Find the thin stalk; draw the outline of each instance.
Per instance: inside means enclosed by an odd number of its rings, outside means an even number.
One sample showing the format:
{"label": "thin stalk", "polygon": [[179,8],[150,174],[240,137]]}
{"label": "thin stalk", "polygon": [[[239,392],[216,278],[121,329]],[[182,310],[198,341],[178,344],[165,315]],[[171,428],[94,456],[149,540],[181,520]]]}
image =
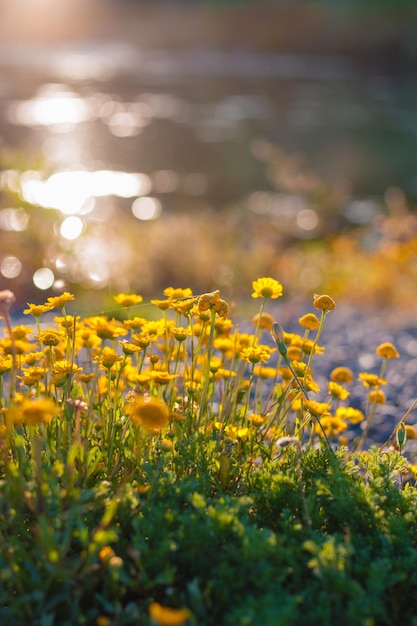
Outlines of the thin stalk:
{"label": "thin stalk", "polygon": [[211,313],[211,319],[210,332],[208,344],[207,349],[207,355],[206,370],[204,380],[204,384],[201,397],[199,415],[197,423],[197,430],[201,423],[207,404],[207,396],[210,383],[210,363],[212,355],[213,348],[213,344],[215,328],[215,319],[216,313],[214,309],[210,309]]}

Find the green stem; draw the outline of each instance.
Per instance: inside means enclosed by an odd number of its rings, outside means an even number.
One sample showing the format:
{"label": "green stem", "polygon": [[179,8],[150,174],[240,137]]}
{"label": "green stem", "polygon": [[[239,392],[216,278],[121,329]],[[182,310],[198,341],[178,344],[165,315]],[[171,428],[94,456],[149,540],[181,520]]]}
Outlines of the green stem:
{"label": "green stem", "polygon": [[326,315],[326,311],[321,310],[321,315],[320,324],[316,336],[312,345],[307,364],[305,372],[303,382],[305,386],[307,377],[311,368],[311,365],[315,350],[322,332]]}
{"label": "green stem", "polygon": [[197,424],[198,429],[206,409],[207,403],[207,396],[210,383],[210,365],[212,354],[213,348],[213,344],[215,328],[215,319],[216,313],[214,309],[211,309],[211,320],[209,340],[207,350],[207,355],[206,370],[204,380],[204,384],[202,393],[201,397],[200,406],[199,416]]}

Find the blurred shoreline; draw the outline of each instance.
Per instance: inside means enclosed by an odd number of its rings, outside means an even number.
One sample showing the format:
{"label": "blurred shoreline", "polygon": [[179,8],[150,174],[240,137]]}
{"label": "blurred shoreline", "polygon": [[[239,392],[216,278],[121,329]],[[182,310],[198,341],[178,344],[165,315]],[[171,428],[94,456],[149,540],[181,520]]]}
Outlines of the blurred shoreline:
{"label": "blurred shoreline", "polygon": [[128,0],[64,0],[21,1],[2,0],[0,11],[0,41],[4,43],[73,43],[88,40],[117,39],[134,43],[143,48],[196,48],[213,47],[226,49],[235,48],[268,52],[285,51],[300,53],[348,55],[357,59],[359,64],[382,64],[388,69],[402,71],[417,58],[417,49],[414,28],[417,6],[407,2],[395,3],[379,7],[375,4],[366,6],[320,2],[314,3],[296,2],[152,2]]}

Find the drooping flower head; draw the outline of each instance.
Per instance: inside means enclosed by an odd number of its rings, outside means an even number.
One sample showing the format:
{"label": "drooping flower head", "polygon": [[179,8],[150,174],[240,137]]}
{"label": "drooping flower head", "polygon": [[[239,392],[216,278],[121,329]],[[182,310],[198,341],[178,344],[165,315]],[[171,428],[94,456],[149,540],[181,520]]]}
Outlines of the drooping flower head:
{"label": "drooping flower head", "polygon": [[274,318],[268,313],[264,312],[261,314],[258,313],[252,318],[252,322],[255,327],[272,331],[273,324],[274,322]]}
{"label": "drooping flower head", "polygon": [[9,309],[16,300],[14,293],[10,290],[2,290],[4,291],[0,291],[0,311],[3,315],[8,314]]}
{"label": "drooping flower head", "polygon": [[336,309],[336,304],[332,297],[326,294],[320,295],[314,294],[313,299],[313,306],[317,309],[326,312]]}
{"label": "drooping flower head", "polygon": [[393,344],[389,342],[384,342],[386,343],[381,343],[376,349],[376,354],[379,356],[384,358],[389,359],[399,358],[399,353],[396,348]]}
{"label": "drooping flower head", "polygon": [[338,366],[331,371],[330,375],[330,379],[335,382],[340,383],[352,383],[354,378],[353,373],[351,369],[345,366]]}
{"label": "drooping flower head", "polygon": [[220,292],[221,291],[217,290],[212,292],[206,293],[199,297],[197,306],[199,314],[210,310],[210,309],[216,312],[221,319],[226,319],[228,312],[228,306],[227,302],[220,297]]}
{"label": "drooping flower head", "polygon": [[316,315],[313,313],[307,313],[299,318],[299,322],[300,326],[309,330],[317,330],[320,326],[320,322]]}

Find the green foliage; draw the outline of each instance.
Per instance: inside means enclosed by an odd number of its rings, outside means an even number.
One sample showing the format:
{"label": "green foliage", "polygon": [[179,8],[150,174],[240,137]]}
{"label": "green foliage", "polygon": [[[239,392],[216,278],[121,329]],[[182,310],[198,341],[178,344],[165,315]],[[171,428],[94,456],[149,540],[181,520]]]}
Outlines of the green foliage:
{"label": "green foliage", "polygon": [[412,624],[417,610],[417,495],[413,486],[398,487],[393,480],[405,466],[402,457],[396,452],[380,455],[376,449],[347,458],[342,450],[335,455],[326,448],[302,450],[288,446],[280,457],[223,490],[218,478],[215,447],[200,439],[200,452],[186,473],[189,451],[185,450],[181,477],[170,464],[148,467],[151,489],[141,490],[142,476],[137,474],[124,484],[102,480],[65,489],[65,475],[54,465],[44,469],[40,485],[34,474],[9,476],[1,482],[0,535],[0,620],[2,624],[62,625],[95,624],[100,615],[110,618],[108,623],[126,626],[149,623],[148,607],[151,600],[170,607],[187,607],[192,613],[191,624],[258,625],[274,626],[300,624]]}

